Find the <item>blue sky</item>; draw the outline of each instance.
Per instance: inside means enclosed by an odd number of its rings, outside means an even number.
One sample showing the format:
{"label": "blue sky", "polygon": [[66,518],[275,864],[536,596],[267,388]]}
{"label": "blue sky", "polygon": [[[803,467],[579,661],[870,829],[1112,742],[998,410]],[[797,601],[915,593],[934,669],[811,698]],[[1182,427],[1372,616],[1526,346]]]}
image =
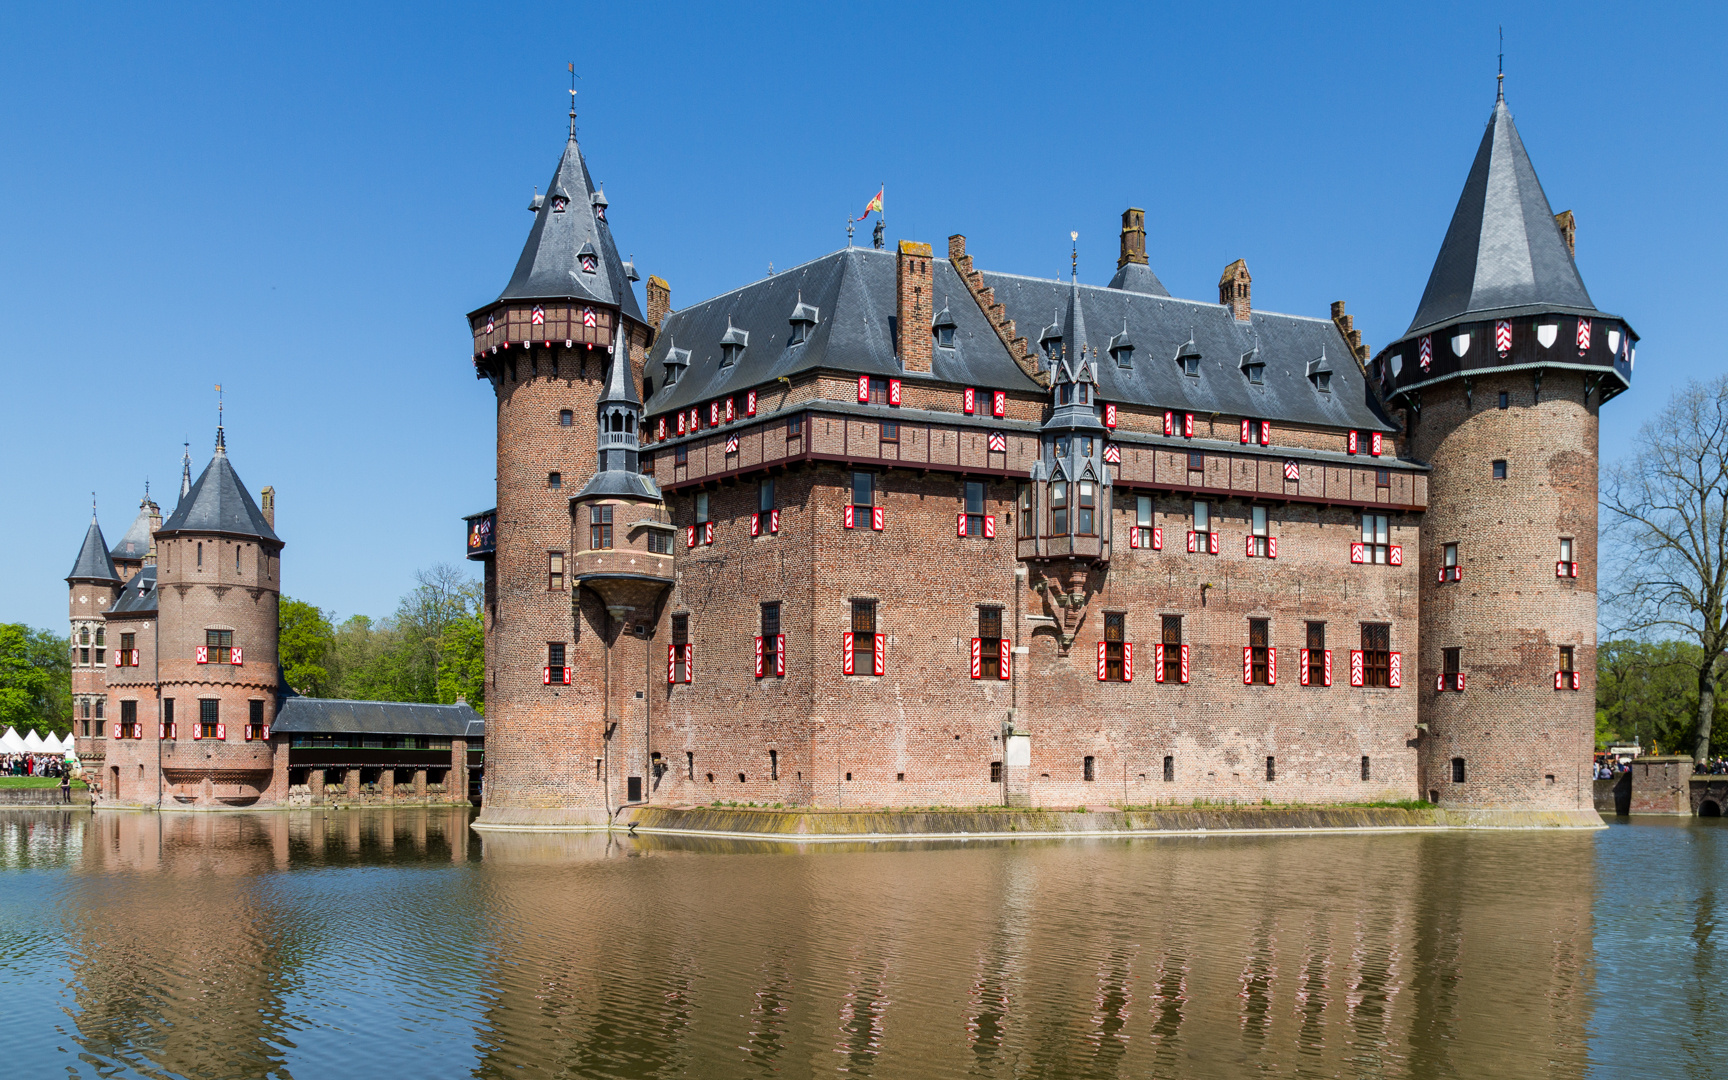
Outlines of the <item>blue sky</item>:
{"label": "blue sky", "polygon": [[669,281],[678,307],[844,245],[843,223],[885,182],[890,237],[935,242],[962,231],[982,267],[1051,276],[1066,271],[1069,230],[1080,231],[1082,279],[1102,284],[1112,273],[1119,211],[1145,206],[1152,266],[1175,295],[1209,299],[1227,262],[1247,258],[1257,307],[1320,316],[1342,298],[1375,349],[1400,334],[1411,318],[1493,101],[1497,25],[1505,24],[1508,99],[1553,207],[1577,213],[1579,266],[1598,306],[1627,316],[1643,337],[1635,389],[1604,410],[1603,455],[1611,461],[1679,383],[1725,370],[1716,306],[1725,289],[1722,177],[1728,174],[1723,8],[1715,5],[1173,5],[601,5],[10,5],[0,16],[0,206],[1,497],[9,527],[0,531],[0,620],[64,629],[65,584],[96,491],[111,543],[130,522],[145,480],[171,506],[183,439],[201,470],[214,438],[214,383],[226,386],[230,455],[250,488],[277,487],[287,592],[342,613],[387,614],[421,567],[461,559],[461,515],[493,504],[493,395],[472,377],[463,313],[497,296],[529,229],[528,198],[550,176],[563,142],[568,60],[580,70],[580,137],[624,254]]}

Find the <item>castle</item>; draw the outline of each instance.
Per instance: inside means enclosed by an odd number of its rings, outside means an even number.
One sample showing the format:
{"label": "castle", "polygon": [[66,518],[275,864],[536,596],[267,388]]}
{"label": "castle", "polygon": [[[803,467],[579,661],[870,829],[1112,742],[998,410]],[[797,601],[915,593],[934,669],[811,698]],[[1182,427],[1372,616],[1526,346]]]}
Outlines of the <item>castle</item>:
{"label": "castle", "polygon": [[480,826],[598,825],[629,804],[738,802],[822,807],[1431,801],[1445,807],[1591,813],[1599,407],[1629,386],[1637,336],[1622,319],[1596,309],[1574,265],[1572,215],[1552,213],[1503,99],[1494,108],[1409,331],[1373,356],[1339,302],[1325,319],[1257,311],[1245,261],[1224,268],[1216,302],[1172,298],[1149,266],[1142,210],[1124,212],[1116,274],[1106,287],[984,271],[953,235],[944,256],[906,239],[890,250],[846,248],[677,311],[665,280],[648,277],[642,306],[572,128],[514,272],[498,298],[470,313],[473,370],[497,399],[497,506],[468,518],[467,555],[484,564],[489,756]]}

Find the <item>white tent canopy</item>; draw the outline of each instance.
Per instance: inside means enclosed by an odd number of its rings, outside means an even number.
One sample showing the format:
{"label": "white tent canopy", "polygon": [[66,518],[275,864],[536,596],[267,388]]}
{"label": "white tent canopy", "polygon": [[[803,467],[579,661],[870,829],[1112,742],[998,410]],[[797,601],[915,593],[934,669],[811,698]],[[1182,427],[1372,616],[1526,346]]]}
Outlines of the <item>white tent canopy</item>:
{"label": "white tent canopy", "polygon": [[61,742],[57,736],[51,732],[48,736],[42,740],[42,752],[49,754],[58,754],[62,752],[62,746]]}
{"label": "white tent canopy", "polygon": [[0,753],[16,754],[25,753],[25,743],[17,734],[14,728],[8,727],[4,734],[0,736]]}
{"label": "white tent canopy", "polygon": [[43,752],[43,742],[40,736],[32,729],[23,739],[23,744],[25,752],[34,754]]}

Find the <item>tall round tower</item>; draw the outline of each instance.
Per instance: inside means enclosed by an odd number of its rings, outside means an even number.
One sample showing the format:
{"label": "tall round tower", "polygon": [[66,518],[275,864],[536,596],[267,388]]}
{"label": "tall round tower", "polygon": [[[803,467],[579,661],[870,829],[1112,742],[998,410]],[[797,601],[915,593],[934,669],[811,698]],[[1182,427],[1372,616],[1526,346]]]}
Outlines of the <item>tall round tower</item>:
{"label": "tall round tower", "polygon": [[[576,141],[573,112],[570,136],[544,195],[533,199],[534,223],[515,270],[499,298],[469,314],[476,376],[490,382],[497,398],[497,508],[470,519],[469,555],[485,563],[486,695],[486,759],[483,822],[597,824],[626,796],[613,777],[616,737],[647,724],[642,679],[655,616],[650,604],[625,603],[612,594],[631,592],[622,577],[598,589],[588,579],[631,572],[630,564],[670,563],[670,546],[657,533],[652,554],[638,519],[665,515],[637,512],[643,502],[658,507],[658,487],[636,474],[642,364],[651,333],[632,288],[636,272],[619,257],[607,217],[608,200],[593,184]],[[614,654],[619,641],[634,642],[628,657]],[[604,554],[640,542],[641,551]]]}
{"label": "tall round tower", "polygon": [[1571,213],[1554,216],[1503,99],[1495,106],[1409,332],[1376,356],[1371,369],[1393,407],[1404,409],[1413,455],[1431,465],[1429,508],[1423,521],[1420,638],[1420,785],[1427,799],[1458,809],[1591,810],[1597,606],[1598,415],[1601,404],[1629,387],[1636,336],[1624,320],[1596,309],[1574,264]]}
{"label": "tall round tower", "polygon": [[74,565],[66,578],[69,588],[69,609],[73,726],[78,754],[86,767],[100,774],[105,753],[106,688],[105,677],[107,654],[105,618],[123,584],[110,555],[93,507],[92,519]]}

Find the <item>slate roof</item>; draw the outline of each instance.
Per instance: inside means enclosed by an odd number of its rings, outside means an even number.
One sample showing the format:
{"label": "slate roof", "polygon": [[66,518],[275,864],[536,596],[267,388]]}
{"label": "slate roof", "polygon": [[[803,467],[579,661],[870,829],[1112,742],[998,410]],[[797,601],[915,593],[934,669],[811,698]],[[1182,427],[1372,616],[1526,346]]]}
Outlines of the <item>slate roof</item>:
{"label": "slate roof", "polygon": [[[896,264],[893,252],[850,247],[669,314],[650,353],[645,373],[654,381],[654,393],[646,405],[650,414],[685,407],[737,390],[771,383],[778,377],[819,369],[916,379],[925,376],[903,372],[895,351],[891,320],[896,314]],[[954,384],[1037,391],[1038,385],[1016,364],[947,260],[932,260],[934,307],[939,313],[945,305],[956,322],[955,349],[933,348],[933,378]],[[789,347],[791,314],[801,301],[820,313],[804,343]],[[735,364],[722,368],[721,341],[730,326],[748,332],[748,344]],[[664,386],[664,360],[674,341],[679,351],[689,350],[689,365],[674,386]]]}
{"label": "slate roof", "polygon": [[156,588],[157,568],[152,565],[147,565],[131,578],[122,589],[109,614],[154,614],[158,607],[158,593]]}
{"label": "slate roof", "polygon": [[158,531],[158,535],[165,536],[181,533],[217,533],[281,544],[234,470],[224,450],[219,446],[209,464]]}
{"label": "slate roof", "polygon": [[[630,272],[619,257],[608,223],[599,217],[600,209],[610,213],[603,198],[595,202],[595,189],[576,139],[572,134],[536,211],[535,220],[515,270],[498,300],[549,299],[575,299],[615,306],[639,323],[645,321],[630,282]],[[582,272],[577,257],[585,247],[597,256],[597,273]],[[557,209],[560,198],[566,200],[562,213]]]}
{"label": "slate roof", "polygon": [[[1081,284],[1077,290],[1086,323],[1119,334],[1124,326],[1135,345],[1130,368],[1121,368],[1110,357],[1104,340],[1093,340],[1100,400],[1169,409],[1366,430],[1392,431],[1396,428],[1381,412],[1348,345],[1331,320],[1254,311],[1248,321],[1237,321],[1228,306]],[[1069,282],[983,271],[984,280],[1020,329],[1041,324],[1047,313],[1067,306]],[[1191,339],[1201,355],[1198,377],[1183,375],[1174,358]],[[1332,373],[1329,393],[1320,393],[1308,376],[1308,363],[1324,356]],[[1264,366],[1262,384],[1251,383],[1243,371],[1242,358],[1251,351]]]}
{"label": "slate roof", "polygon": [[434,736],[473,739],[484,738],[484,720],[466,703],[448,705],[307,698],[295,695],[283,697],[271,730],[286,734],[335,733]]}
{"label": "slate roof", "polygon": [[119,577],[108,551],[100,526],[93,517],[73,567],[65,580],[71,582],[80,580],[106,582],[118,581]]}
{"label": "slate roof", "polygon": [[1599,315],[1585,287],[1504,101],[1496,102],[1407,337],[1467,315],[1477,320],[1538,311]]}
{"label": "slate roof", "polygon": [[151,548],[151,514],[155,507],[146,496],[136,517],[121,540],[109,553],[113,559],[139,561],[145,558]]}
{"label": "slate roof", "polygon": [[1167,296],[1171,295],[1147,264],[1129,261],[1120,267],[1109,284],[1110,288],[1159,296]]}

